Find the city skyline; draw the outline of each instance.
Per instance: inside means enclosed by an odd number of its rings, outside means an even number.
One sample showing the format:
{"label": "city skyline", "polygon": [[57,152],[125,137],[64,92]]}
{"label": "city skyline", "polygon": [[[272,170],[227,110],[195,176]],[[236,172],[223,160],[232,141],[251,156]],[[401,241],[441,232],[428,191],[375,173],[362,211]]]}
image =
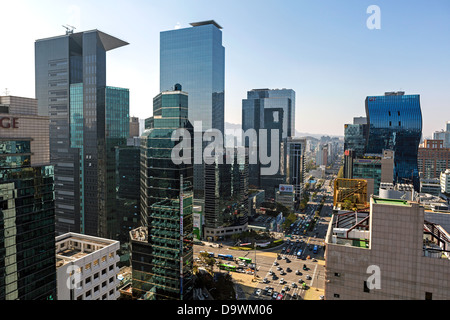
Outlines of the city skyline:
{"label": "city skyline", "polygon": [[[76,27],[75,32],[97,29],[114,35],[131,44],[118,52],[112,52],[109,58],[107,81],[130,89],[130,116],[146,118],[151,116],[151,97],[159,93],[159,44],[160,32],[189,27],[189,23],[213,19],[223,27],[223,44],[227,51],[225,66],[225,122],[241,124],[241,102],[249,90],[261,88],[291,88],[297,92],[296,111],[296,128],[298,132],[319,133],[344,136],[344,123],[349,123],[354,116],[360,115],[366,96],[381,95],[389,91],[403,91],[407,94],[420,94],[423,108],[423,137],[445,127],[447,104],[445,93],[450,83],[446,75],[450,70],[450,62],[445,58],[450,51],[450,45],[443,40],[450,30],[448,2],[436,0],[432,3],[399,1],[392,3],[385,1],[348,1],[339,4],[327,1],[318,4],[307,1],[286,1],[281,3],[248,1],[243,4],[235,1],[211,4],[205,1],[165,3],[160,1],[133,1],[125,4],[116,2],[58,1],[44,1],[37,3],[28,0],[2,4],[3,10],[10,12],[0,23],[3,30],[13,30],[3,36],[12,50],[2,52],[0,91],[8,90],[9,94],[34,98],[34,40],[43,38],[62,35],[66,32],[62,25],[68,24]],[[373,4],[378,5],[381,13],[381,29],[370,30],[365,23],[370,16],[366,9]],[[104,15],[97,15],[100,7]]]}

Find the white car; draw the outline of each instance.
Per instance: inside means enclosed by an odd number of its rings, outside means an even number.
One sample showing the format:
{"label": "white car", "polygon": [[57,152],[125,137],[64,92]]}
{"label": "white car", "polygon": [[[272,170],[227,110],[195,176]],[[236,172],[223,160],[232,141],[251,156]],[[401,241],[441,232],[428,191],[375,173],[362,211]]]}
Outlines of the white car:
{"label": "white car", "polygon": [[257,295],[259,296],[261,293],[261,289],[257,289],[256,294]]}
{"label": "white car", "polygon": [[284,284],[284,278],[281,278],[279,281],[280,284]]}

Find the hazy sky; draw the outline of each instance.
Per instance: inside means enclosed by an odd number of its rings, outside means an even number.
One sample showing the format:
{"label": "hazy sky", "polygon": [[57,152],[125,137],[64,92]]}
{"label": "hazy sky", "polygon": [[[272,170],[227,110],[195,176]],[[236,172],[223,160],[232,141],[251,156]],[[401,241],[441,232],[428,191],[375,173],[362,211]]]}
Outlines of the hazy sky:
{"label": "hazy sky", "polygon": [[[8,88],[9,94],[34,98],[34,40],[65,34],[64,24],[76,26],[75,32],[97,29],[129,42],[129,46],[108,52],[107,57],[108,64],[107,85],[130,88],[130,115],[145,118],[152,115],[152,98],[159,93],[159,32],[178,27],[190,27],[189,23],[213,19],[223,27],[223,44],[226,50],[225,115],[226,122],[241,123],[242,99],[246,98],[246,91],[257,88],[290,88],[296,91],[296,130],[302,132],[343,135],[343,124],[352,122],[353,117],[365,115],[364,99],[369,95],[382,95],[387,91],[404,91],[408,94],[420,94],[423,117],[423,136],[431,136],[433,131],[443,129],[446,121],[450,119],[450,0],[419,1],[407,0],[321,0],[276,0],[236,0],[218,1],[214,0],[126,1],[103,0],[77,1],[54,0],[12,1],[0,0],[0,28],[1,32],[0,63],[0,96]],[[372,15],[366,11],[371,4],[380,7],[381,29],[370,30],[365,23]]]}

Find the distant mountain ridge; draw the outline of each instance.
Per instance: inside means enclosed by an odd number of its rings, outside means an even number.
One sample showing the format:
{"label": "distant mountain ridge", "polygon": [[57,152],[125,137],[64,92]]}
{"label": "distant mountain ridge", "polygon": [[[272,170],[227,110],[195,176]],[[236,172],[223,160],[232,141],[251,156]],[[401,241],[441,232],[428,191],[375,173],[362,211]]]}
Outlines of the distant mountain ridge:
{"label": "distant mountain ridge", "polygon": [[[337,137],[344,137],[342,136],[327,134],[316,134],[300,132],[296,130],[295,132],[295,136],[309,139],[314,140],[312,139],[319,140],[322,136]],[[230,130],[242,129],[242,125],[233,123],[225,122],[225,130],[229,129]]]}

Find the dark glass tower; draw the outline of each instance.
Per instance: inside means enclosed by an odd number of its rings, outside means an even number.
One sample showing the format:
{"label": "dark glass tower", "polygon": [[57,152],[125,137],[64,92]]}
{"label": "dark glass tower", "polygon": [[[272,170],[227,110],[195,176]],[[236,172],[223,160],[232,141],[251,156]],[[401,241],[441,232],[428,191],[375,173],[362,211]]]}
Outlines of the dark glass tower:
{"label": "dark glass tower", "polygon": [[75,232],[109,238],[117,238],[117,228],[111,229],[115,223],[113,198],[115,186],[109,183],[114,181],[114,154],[114,146],[125,144],[129,129],[129,117],[128,113],[129,95],[127,89],[106,87],[106,52],[128,44],[123,41],[97,30],[76,33],[66,33],[66,35],[37,40],[35,44],[35,63],[36,93],[39,115],[50,116],[50,146],[51,162],[55,168],[56,222],[57,233]]}
{"label": "dark glass tower", "polygon": [[296,206],[298,206],[300,201],[303,190],[305,179],[305,160],[306,140],[297,138],[287,138],[286,155],[286,183],[294,186]]}
{"label": "dark glass tower", "polygon": [[[200,130],[203,132],[209,129],[217,129],[224,133],[224,103],[225,81],[225,49],[222,44],[222,27],[212,20],[190,24],[193,27],[160,32],[160,92],[172,90],[175,83],[183,84],[183,90],[189,94],[189,119],[194,127],[196,120],[202,123]],[[203,165],[197,163],[194,167],[194,189],[196,198],[203,198],[203,176]],[[196,150],[197,153],[204,150]]]}
{"label": "dark glass tower", "polygon": [[[288,89],[255,89],[247,92],[247,99],[242,100],[242,128],[244,132],[250,129],[254,129],[258,135],[256,150],[259,156],[260,144],[261,139],[259,135],[259,129],[267,129],[267,146],[268,154],[271,154],[272,148],[279,148],[279,168],[277,174],[273,175],[261,175],[261,169],[264,165],[251,163],[249,166],[249,185],[264,189],[266,193],[266,197],[273,198],[275,195],[275,190],[279,185],[285,183],[286,175],[285,164],[286,138],[295,136],[295,91]],[[273,146],[271,143],[271,138],[272,130],[278,130],[279,136],[277,145]],[[251,147],[247,139],[243,142],[246,147]],[[252,149],[248,150],[251,154]]]}
{"label": "dark glass tower", "polygon": [[422,133],[422,116],[419,95],[404,95],[404,92],[397,92],[393,93],[386,93],[385,96],[371,96],[367,97],[365,102],[368,127],[368,134],[366,146],[366,153],[373,154],[382,154],[384,150],[393,150],[395,154],[394,167],[394,179],[395,183],[409,183],[413,184],[416,191],[419,191],[420,185],[418,169],[418,149]]}
{"label": "dark glass tower", "polygon": [[204,232],[204,238],[211,240],[219,240],[238,232],[238,233],[247,230],[248,218],[248,199],[249,195],[248,174],[248,151],[243,147],[227,148],[225,154],[217,155],[211,157],[211,164],[205,164],[205,198],[204,213],[205,217]]}
{"label": "dark glass tower", "polygon": [[56,300],[55,216],[54,185],[54,173],[53,166],[49,165],[48,137],[48,117],[37,116],[37,101],[33,99],[14,97],[0,97],[0,300]]}
{"label": "dark glass tower", "polygon": [[[180,142],[171,140],[173,132],[178,129],[186,129],[192,139],[193,129],[188,118],[188,94],[182,91],[180,85],[175,85],[175,91],[165,91],[155,97],[153,101],[153,115],[147,123],[148,128],[141,137],[141,216],[142,228],[131,231],[133,280],[133,296],[137,298],[156,300],[187,300],[192,299],[193,280],[192,276],[193,258],[193,196],[192,192],[193,178],[193,153],[183,155],[188,163],[175,164],[172,158],[172,149]],[[143,234],[146,236],[139,239],[138,234]]]}

